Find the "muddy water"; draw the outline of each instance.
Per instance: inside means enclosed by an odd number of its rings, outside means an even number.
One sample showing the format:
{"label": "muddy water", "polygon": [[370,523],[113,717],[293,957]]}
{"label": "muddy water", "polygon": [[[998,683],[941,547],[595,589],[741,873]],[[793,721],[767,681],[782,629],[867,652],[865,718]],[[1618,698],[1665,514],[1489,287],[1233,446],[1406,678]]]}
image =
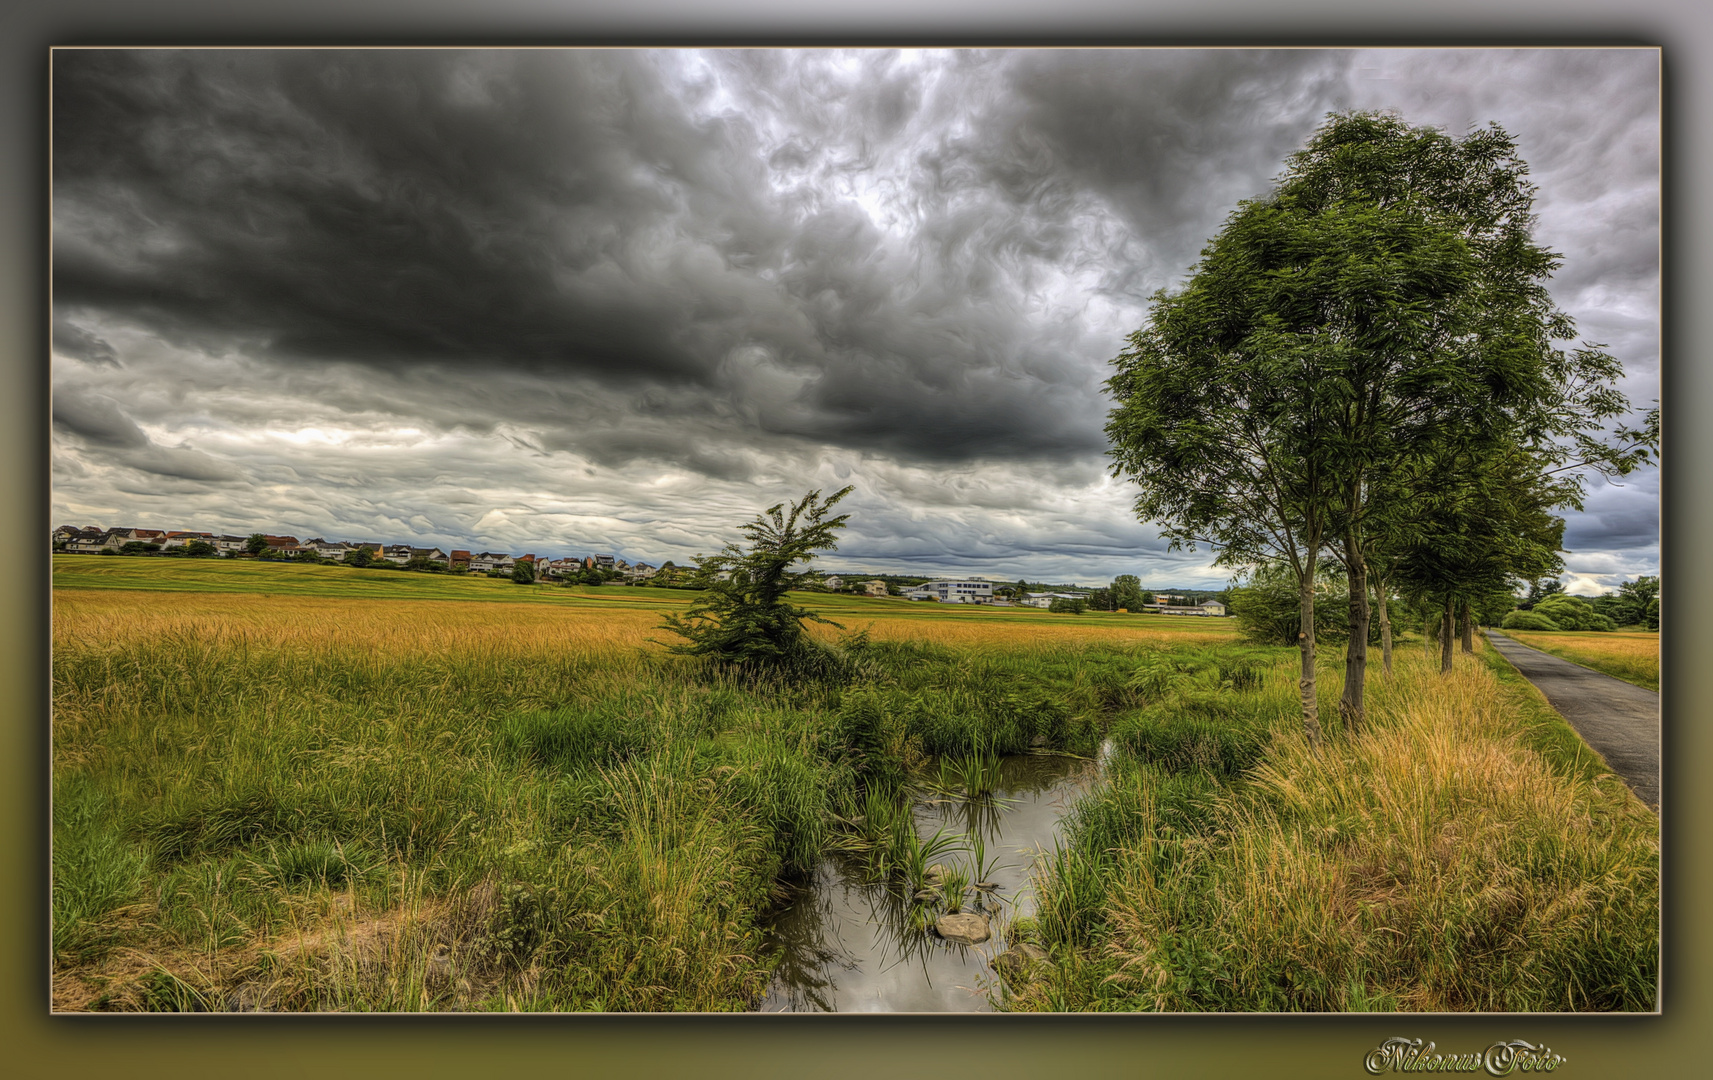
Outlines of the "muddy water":
{"label": "muddy water", "polygon": [[[789,907],[780,912],[771,927],[769,946],[784,953],[761,1010],[773,1012],[906,1012],[991,1011],[990,992],[998,990],[999,978],[989,964],[1007,948],[1003,930],[1009,919],[1034,914],[1030,877],[1038,854],[1053,851],[1059,823],[1096,774],[1095,762],[1075,758],[1027,755],[1004,758],[994,795],[979,798],[924,792],[913,808],[919,835],[981,835],[990,869],[988,880],[998,884],[987,905],[993,937],[974,947],[948,943],[929,930],[909,928],[909,896],[899,885],[871,882],[859,863],[838,856],[825,860]],[[969,864],[969,852],[956,852],[936,859],[948,867]],[[979,910],[973,890],[964,910]]]}

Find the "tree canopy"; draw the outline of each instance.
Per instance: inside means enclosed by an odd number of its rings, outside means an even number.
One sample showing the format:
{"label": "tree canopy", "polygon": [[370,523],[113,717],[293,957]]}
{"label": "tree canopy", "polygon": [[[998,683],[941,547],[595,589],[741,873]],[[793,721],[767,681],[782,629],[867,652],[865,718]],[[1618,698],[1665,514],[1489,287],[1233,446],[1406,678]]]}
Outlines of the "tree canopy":
{"label": "tree canopy", "polygon": [[[1239,204],[1179,290],[1154,295],[1147,325],[1132,335],[1107,386],[1116,403],[1107,425],[1115,471],[1139,485],[1134,509],[1177,547],[1212,546],[1219,564],[1241,567],[1275,564],[1288,568],[1298,590],[1302,708],[1311,740],[1320,736],[1314,689],[1314,573],[1324,550],[1342,560],[1349,576],[1349,640],[1342,713],[1360,721],[1367,649],[1369,547],[1413,543],[1431,526],[1420,517],[1423,493],[1450,483],[1464,500],[1491,485],[1475,473],[1452,475],[1447,464],[1513,451],[1543,475],[1590,466],[1616,474],[1647,458],[1645,446],[1614,447],[1603,438],[1604,425],[1628,409],[1613,385],[1618,362],[1593,345],[1565,352],[1554,344],[1575,336],[1571,321],[1553,307],[1544,285],[1559,259],[1531,239],[1533,190],[1510,136],[1495,125],[1458,138],[1379,113],[1334,115],[1291,160],[1271,195]],[[1538,485],[1563,501],[1580,493],[1579,481]],[[1490,550],[1515,552],[1517,545],[1496,538]]]}

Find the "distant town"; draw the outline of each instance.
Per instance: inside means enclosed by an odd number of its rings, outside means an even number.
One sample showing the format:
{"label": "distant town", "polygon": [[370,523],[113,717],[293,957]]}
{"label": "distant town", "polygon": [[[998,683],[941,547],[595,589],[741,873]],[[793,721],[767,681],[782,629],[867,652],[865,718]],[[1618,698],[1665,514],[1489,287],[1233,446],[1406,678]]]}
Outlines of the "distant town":
{"label": "distant town", "polygon": [[[679,567],[669,560],[658,566],[606,554],[550,558],[532,553],[516,554],[363,541],[334,541],[259,533],[235,535],[185,530],[62,525],[52,532],[52,551],[66,554],[241,559],[351,566],[355,568],[489,576],[529,584],[604,584],[609,582],[671,588],[703,588],[706,584],[698,567]],[[1145,611],[1159,614],[1220,617],[1228,614],[1224,593],[1206,590],[1143,591],[1134,577],[1123,577],[1106,588],[1016,580],[995,582],[982,577],[936,578],[906,575],[829,573],[818,579],[822,591],[924,602],[1032,607],[1054,611]]]}

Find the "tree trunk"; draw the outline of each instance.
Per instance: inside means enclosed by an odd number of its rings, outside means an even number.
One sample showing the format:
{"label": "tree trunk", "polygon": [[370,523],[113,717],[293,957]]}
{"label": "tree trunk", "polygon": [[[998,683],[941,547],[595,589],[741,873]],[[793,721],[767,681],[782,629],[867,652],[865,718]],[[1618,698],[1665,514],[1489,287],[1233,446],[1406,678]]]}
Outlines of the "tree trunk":
{"label": "tree trunk", "polygon": [[1299,645],[1301,660],[1299,685],[1305,730],[1311,748],[1318,749],[1322,741],[1322,731],[1318,718],[1318,704],[1316,687],[1315,662],[1314,587],[1316,564],[1318,560],[1318,544],[1311,547],[1306,560],[1306,571],[1299,577]]}
{"label": "tree trunk", "polygon": [[1441,674],[1448,674],[1452,671],[1453,641],[1454,634],[1453,625],[1453,601],[1448,597],[1440,620]]}
{"label": "tree trunk", "polygon": [[1365,719],[1364,691],[1368,648],[1369,621],[1367,567],[1361,556],[1360,544],[1353,532],[1346,532],[1345,544],[1348,590],[1348,619],[1350,635],[1347,645],[1344,682],[1339,708],[1341,721],[1348,732],[1359,731]]}
{"label": "tree trunk", "polygon": [[1386,675],[1390,677],[1392,670],[1392,630],[1387,607],[1387,583],[1383,580],[1376,580],[1374,584],[1378,617],[1380,622],[1383,669]]}
{"label": "tree trunk", "polygon": [[1474,651],[1473,645],[1474,615],[1471,602],[1465,599],[1463,606],[1462,615],[1462,624],[1461,647],[1463,653],[1473,655]]}

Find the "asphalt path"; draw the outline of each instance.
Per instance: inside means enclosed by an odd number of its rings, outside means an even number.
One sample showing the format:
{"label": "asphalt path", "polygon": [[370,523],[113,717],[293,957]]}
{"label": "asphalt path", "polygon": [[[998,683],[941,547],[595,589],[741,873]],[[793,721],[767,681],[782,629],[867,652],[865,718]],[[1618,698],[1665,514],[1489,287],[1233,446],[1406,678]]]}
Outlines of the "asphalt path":
{"label": "asphalt path", "polygon": [[1504,635],[1488,631],[1487,640],[1529,681],[1539,688],[1551,704],[1643,802],[1659,813],[1661,711],[1659,694],[1524,645]]}

